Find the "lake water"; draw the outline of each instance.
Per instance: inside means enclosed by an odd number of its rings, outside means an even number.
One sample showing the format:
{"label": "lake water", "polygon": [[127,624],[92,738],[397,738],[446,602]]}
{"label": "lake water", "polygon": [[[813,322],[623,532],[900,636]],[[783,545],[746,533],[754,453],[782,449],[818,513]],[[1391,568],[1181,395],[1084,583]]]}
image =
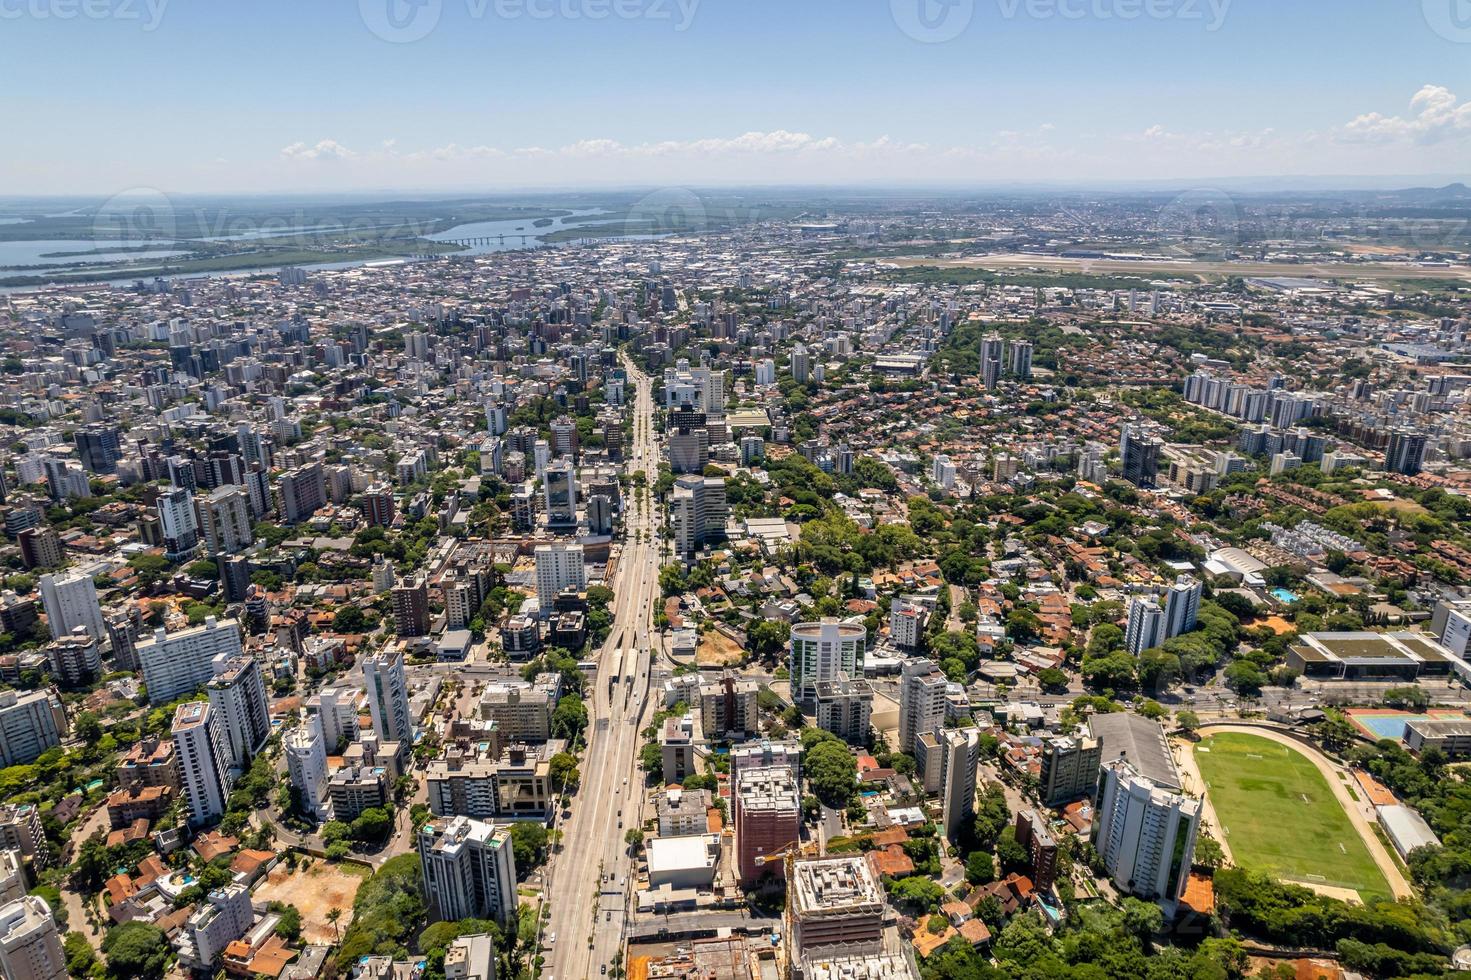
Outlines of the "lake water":
{"label": "lake water", "polygon": [[[493,238],[490,242],[469,247],[451,255],[472,256],[545,247],[559,247],[567,242],[546,243],[544,236],[558,230],[583,224],[595,225],[601,222],[577,222],[576,217],[603,216],[616,222],[618,213],[601,209],[573,210],[541,227],[536,227],[534,218],[466,223],[436,234],[424,236],[428,240],[443,242],[477,238]],[[96,247],[113,247],[130,244],[126,242],[67,242],[0,243],[0,274],[13,259],[4,251],[13,244],[19,255],[22,248],[31,248],[34,252],[79,251]],[[234,278],[278,274],[283,267],[278,265],[245,270],[205,273],[181,273],[164,279]],[[331,271],[370,266],[388,266],[402,264],[404,260],[379,259],[297,264],[302,269]],[[93,285],[131,286],[139,280],[137,274],[87,283]],[[644,234],[598,239],[602,241],[648,241],[668,237],[662,234],[649,235]],[[37,291],[40,286],[0,287],[0,295]],[[185,251],[146,252],[147,257],[170,257],[189,254]],[[85,256],[87,264],[109,261],[109,256]],[[207,240],[218,241],[264,236],[243,234]],[[143,253],[112,255],[112,260],[140,257]],[[265,235],[292,234],[293,229],[274,229]],[[82,262],[82,258],[42,260],[42,262]]]}
{"label": "lake water", "polygon": [[580,222],[575,219],[591,216],[606,216],[613,220],[617,214],[604,209],[573,210],[565,215],[553,219],[551,224],[538,227],[532,218],[475,222],[455,226],[443,232],[425,236],[429,240],[440,242],[485,238],[494,240],[473,245],[456,255],[479,255],[548,245],[543,236],[581,224],[595,224],[599,222]]}
{"label": "lake water", "polygon": [[[106,250],[136,247],[141,243],[118,240],[104,241],[82,240],[38,240],[34,241],[0,242],[0,270],[22,270],[28,267],[48,265],[79,264],[93,265],[144,257],[162,257],[184,255],[187,251],[167,248],[167,242],[160,250],[144,253]],[[89,252],[94,249],[105,250],[95,254],[50,258],[45,257],[48,253]]]}

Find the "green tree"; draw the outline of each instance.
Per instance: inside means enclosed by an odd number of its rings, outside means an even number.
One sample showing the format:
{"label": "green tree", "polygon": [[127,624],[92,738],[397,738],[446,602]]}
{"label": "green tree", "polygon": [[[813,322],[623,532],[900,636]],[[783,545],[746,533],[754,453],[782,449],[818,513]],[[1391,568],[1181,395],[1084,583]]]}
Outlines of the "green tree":
{"label": "green tree", "polygon": [[511,833],[514,858],[518,876],[523,878],[544,861],[549,836],[547,828],[541,824],[522,821],[511,824]]}
{"label": "green tree", "polygon": [[162,976],[169,957],[170,948],[163,932],[155,926],[135,921],[111,928],[103,939],[102,948],[106,957],[108,974],[116,980],[157,980]]}
{"label": "green tree", "polygon": [[67,972],[71,976],[80,980],[90,976],[97,961],[94,950],[85,935],[79,932],[73,931],[66,934],[63,943]]}
{"label": "green tree", "polygon": [[845,744],[834,740],[821,740],[808,752],[804,767],[813,791],[826,805],[836,808],[845,806],[855,786],[857,768],[855,759]]}
{"label": "green tree", "polygon": [[984,851],[976,851],[971,853],[966,862],[966,877],[968,882],[973,885],[983,885],[994,881],[996,875],[994,858],[991,854]]}

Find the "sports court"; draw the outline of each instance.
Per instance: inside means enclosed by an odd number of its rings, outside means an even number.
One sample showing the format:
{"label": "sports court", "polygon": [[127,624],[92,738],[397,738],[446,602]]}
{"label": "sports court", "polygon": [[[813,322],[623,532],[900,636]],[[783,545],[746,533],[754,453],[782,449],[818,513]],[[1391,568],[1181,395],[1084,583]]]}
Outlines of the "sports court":
{"label": "sports court", "polygon": [[1264,871],[1280,878],[1357,892],[1365,901],[1390,896],[1390,889],[1352,823],[1314,763],[1290,748],[1257,736],[1238,733],[1221,733],[1205,737],[1195,749],[1195,761],[1207,785],[1209,796],[1236,864]]}

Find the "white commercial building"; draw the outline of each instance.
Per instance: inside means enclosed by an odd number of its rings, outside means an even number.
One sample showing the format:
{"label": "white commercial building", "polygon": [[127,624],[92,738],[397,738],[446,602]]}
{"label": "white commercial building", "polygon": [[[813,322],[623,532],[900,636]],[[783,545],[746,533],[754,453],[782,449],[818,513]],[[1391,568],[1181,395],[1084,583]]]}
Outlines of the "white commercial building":
{"label": "white commercial building", "polygon": [[242,655],[241,633],[238,622],[232,619],[220,621],[211,616],[202,625],[170,634],[160,627],[151,638],[138,643],[136,651],[150,703],[155,705],[164,704],[204,688],[214,676],[214,662],[217,657],[236,658]]}

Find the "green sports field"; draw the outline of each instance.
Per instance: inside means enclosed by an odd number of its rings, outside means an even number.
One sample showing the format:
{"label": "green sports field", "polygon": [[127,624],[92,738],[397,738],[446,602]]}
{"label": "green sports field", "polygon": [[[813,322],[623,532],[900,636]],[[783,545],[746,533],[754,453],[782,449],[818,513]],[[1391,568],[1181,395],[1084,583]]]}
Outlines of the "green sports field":
{"label": "green sports field", "polygon": [[1237,733],[1222,733],[1204,738],[1195,749],[1195,761],[1208,787],[1208,794],[1237,865],[1269,872],[1275,876],[1357,890],[1365,901],[1391,896],[1389,886],[1321,773],[1308,758],[1277,743],[1256,736]]}

